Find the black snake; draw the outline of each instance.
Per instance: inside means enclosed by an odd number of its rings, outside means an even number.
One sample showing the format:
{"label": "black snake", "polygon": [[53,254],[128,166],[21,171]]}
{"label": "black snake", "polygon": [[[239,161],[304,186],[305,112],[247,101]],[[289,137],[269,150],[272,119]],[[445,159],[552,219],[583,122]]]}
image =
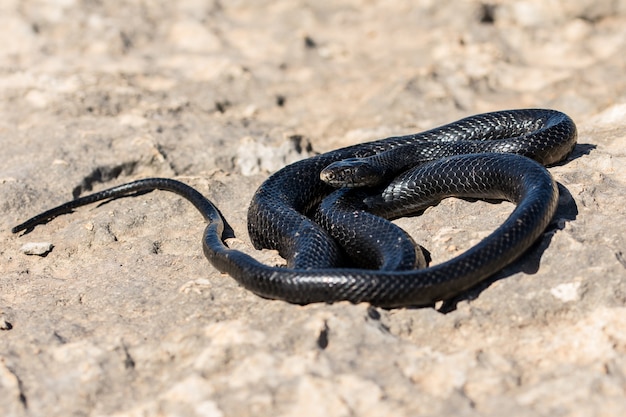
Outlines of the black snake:
{"label": "black snake", "polygon": [[[224,222],[218,209],[195,189],[175,180],[159,178],[139,180],[76,199],[38,215],[12,229],[14,233],[32,228],[74,208],[97,201],[157,189],[172,191],[192,202],[208,222],[203,238],[204,255],[217,269],[230,275],[246,288],[263,297],[301,303],[341,301],[365,302],[388,307],[430,304],[435,301],[448,299],[473,286],[498,271],[518,257],[540,237],[552,218],[557,206],[558,192],[555,182],[544,166],[563,161],[576,145],[576,126],[567,115],[553,110],[529,109],[480,114],[418,134],[389,138],[339,149],[288,165],[268,178],[254,195],[248,214],[249,233],[255,247],[275,249],[287,260],[287,267],[268,266],[239,251],[228,248],[222,241]],[[391,223],[379,217],[392,218],[421,211],[449,196],[510,200],[517,205],[506,221],[480,243],[453,259],[428,268],[414,269],[423,266],[423,258],[408,236]],[[348,188],[348,182],[357,181],[361,170],[376,173],[362,188]],[[347,186],[337,190],[328,183]]]}

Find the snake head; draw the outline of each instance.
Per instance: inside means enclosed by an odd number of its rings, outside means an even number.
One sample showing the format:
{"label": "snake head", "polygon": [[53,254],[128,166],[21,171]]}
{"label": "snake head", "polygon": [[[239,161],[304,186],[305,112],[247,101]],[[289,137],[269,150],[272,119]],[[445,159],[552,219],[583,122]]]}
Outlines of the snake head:
{"label": "snake head", "polygon": [[338,188],[343,187],[352,188],[359,187],[374,186],[379,184],[383,178],[379,169],[365,158],[350,158],[331,163],[320,172],[320,179],[330,185]]}

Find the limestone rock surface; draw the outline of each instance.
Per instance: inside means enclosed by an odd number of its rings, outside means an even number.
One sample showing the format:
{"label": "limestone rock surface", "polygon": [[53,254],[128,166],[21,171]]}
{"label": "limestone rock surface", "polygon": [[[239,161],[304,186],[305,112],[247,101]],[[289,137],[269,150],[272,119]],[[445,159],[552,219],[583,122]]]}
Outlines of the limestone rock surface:
{"label": "limestone rock surface", "polygon": [[[0,416],[311,416],[543,416],[626,416],[626,55],[626,2],[605,0],[435,1],[317,1],[115,0],[100,2],[72,0],[3,0],[0,4],[0,207]],[[553,226],[537,246],[492,280],[446,307],[387,310],[346,303],[300,306],[258,298],[210,266],[201,252],[202,219],[186,201],[162,191],[78,209],[22,236],[11,234],[11,227],[37,213],[81,194],[148,176],[174,177],[197,188],[220,207],[237,235],[228,243],[271,264],[281,262],[273,252],[254,252],[246,232],[246,209],[255,190],[270,173],[295,159],[363,141],[420,131],[479,112],[526,107],[556,108],[570,115],[579,127],[579,143],[568,162],[549,169],[560,185],[561,197]],[[443,262],[476,243],[507,217],[512,205],[449,199],[418,217],[397,221],[431,252],[433,263]],[[21,248],[28,242],[47,242],[47,256],[27,256]]]}

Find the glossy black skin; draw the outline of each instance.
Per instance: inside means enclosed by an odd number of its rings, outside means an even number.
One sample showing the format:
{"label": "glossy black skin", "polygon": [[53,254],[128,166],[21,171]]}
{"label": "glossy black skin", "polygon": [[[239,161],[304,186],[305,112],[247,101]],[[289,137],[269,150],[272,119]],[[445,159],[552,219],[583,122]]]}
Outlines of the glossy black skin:
{"label": "glossy black skin", "polygon": [[[288,266],[300,269],[328,267],[337,264],[339,253],[333,240],[308,217],[319,202],[335,189],[320,178],[320,173],[334,163],[353,158],[365,158],[392,177],[413,166],[453,155],[490,152],[503,153],[514,153],[532,158],[544,165],[551,165],[564,159],[575,146],[577,136],[574,122],[564,114],[553,110],[529,109],[480,114],[418,134],[390,138],[352,146],[323,154],[287,166],[270,177],[259,189],[253,198],[248,213],[249,234],[256,248],[277,249],[282,256],[288,260]],[[316,249],[320,245],[328,248],[322,255]],[[310,241],[296,238],[305,233],[310,237]]]}
{"label": "glossy black skin", "polygon": [[[175,180],[156,178],[136,181],[74,200],[41,214],[14,228],[13,232],[29,229],[71,209],[97,201],[155,189],[172,191],[191,201],[208,222],[203,239],[204,256],[219,270],[228,273],[243,286],[261,296],[300,304],[337,301],[366,302],[387,307],[430,304],[435,301],[450,298],[482,281],[516,259],[541,236],[556,211],[558,192],[554,181],[542,164],[550,165],[564,160],[576,144],[576,128],[571,119],[562,113],[550,110],[532,109],[490,113],[474,116],[419,134],[391,138],[340,149],[289,165],[271,176],[257,191],[250,206],[248,219],[249,233],[256,248],[276,248],[288,261],[288,268],[266,266],[247,255],[227,247],[222,242],[223,220],[217,208],[194,189]],[[353,217],[344,215],[353,208],[341,201],[353,192],[366,193],[359,198],[356,210],[365,214],[367,210],[386,217],[394,217],[422,210],[449,196],[480,198],[502,198],[516,203],[517,207],[502,225],[477,245],[452,260],[429,268],[414,270],[402,262],[385,264],[387,255],[372,263],[385,270],[336,267],[343,262],[344,252],[335,242],[358,250],[360,243],[349,230],[360,227]],[[336,190],[320,179],[320,171],[334,162],[344,159],[370,157],[392,176],[403,173],[382,190],[356,191]],[[373,220],[382,228],[374,234],[381,237],[388,233],[399,233],[383,221]],[[313,216],[336,235],[332,237],[308,216]],[[420,265],[418,259],[408,264]]]}

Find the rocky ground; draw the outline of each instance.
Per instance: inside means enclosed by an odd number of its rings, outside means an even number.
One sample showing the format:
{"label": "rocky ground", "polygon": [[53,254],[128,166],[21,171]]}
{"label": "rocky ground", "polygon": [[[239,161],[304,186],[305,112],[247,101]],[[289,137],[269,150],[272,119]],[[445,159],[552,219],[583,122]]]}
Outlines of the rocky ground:
{"label": "rocky ground", "polygon": [[[0,168],[0,415],[16,416],[626,416],[626,172],[626,2],[606,0],[432,1],[158,1],[3,0],[0,4],[0,132],[3,164]],[[274,252],[253,252],[246,233],[246,210],[253,192],[271,172],[298,158],[366,140],[419,131],[483,111],[523,107],[548,107],[567,112],[579,126],[579,144],[568,162],[550,169],[561,189],[560,206],[552,228],[537,247],[493,280],[448,307],[388,310],[346,303],[300,306],[258,298],[206,263],[201,250],[202,219],[189,203],[163,191],[83,208],[21,236],[10,233],[12,226],[41,211],[83,193],[148,176],[172,177],[195,186],[221,208],[238,235],[228,243],[272,264],[278,261]],[[398,221],[432,254],[433,264],[451,258],[493,230],[511,212],[511,205],[450,200],[415,218]],[[43,244],[47,256],[26,255],[28,244]]]}

